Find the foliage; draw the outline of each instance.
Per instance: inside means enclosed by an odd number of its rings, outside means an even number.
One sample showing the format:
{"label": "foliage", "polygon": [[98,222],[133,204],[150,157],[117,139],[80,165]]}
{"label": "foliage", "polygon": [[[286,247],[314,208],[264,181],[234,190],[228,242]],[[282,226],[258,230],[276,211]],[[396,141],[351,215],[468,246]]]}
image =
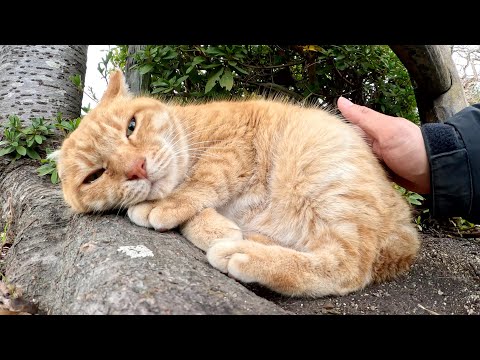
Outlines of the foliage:
{"label": "foliage", "polygon": [[50,136],[53,132],[54,126],[46,123],[44,118],[33,118],[30,126],[23,127],[19,118],[15,115],[11,115],[4,131],[4,140],[0,142],[0,146],[4,146],[0,151],[0,156],[8,155],[13,157],[12,161],[17,160],[23,156],[27,156],[33,159],[39,160],[40,156],[37,151],[40,145],[45,141],[47,136]]}
{"label": "foliage", "polygon": [[429,209],[421,209],[422,203],[425,199],[425,198],[416,192],[410,191],[395,183],[393,183],[393,187],[399,192],[408,204],[416,208],[415,215],[413,220],[419,230],[423,231],[425,221],[429,219]]}
{"label": "foliage", "polygon": [[57,116],[54,121],[53,125],[63,133],[64,137],[65,137],[72,132],[79,126],[81,119],[81,117],[80,117],[73,119],[63,119],[61,113],[58,113]]}
{"label": "foliage", "polygon": [[[37,171],[40,176],[50,175],[50,179],[53,184],[58,184],[59,180],[57,168],[55,160],[49,157],[53,150],[49,148],[46,148],[47,157],[40,160],[43,165],[38,168]],[[63,119],[61,113],[58,113],[53,125],[57,128],[62,131],[65,138],[78,127],[81,121],[81,118],[69,119]]]}
{"label": "foliage", "polygon": [[41,176],[50,175],[50,179],[53,184],[57,184],[59,181],[58,173],[56,163],[54,159],[48,157],[48,155],[50,155],[52,151],[50,148],[46,148],[47,157],[45,158],[40,160],[40,161],[43,165],[38,168],[37,169],[38,175]]}
{"label": "foliage", "polygon": [[453,226],[453,227],[457,229],[458,232],[469,230],[475,228],[476,225],[461,217],[451,217],[453,218],[449,218],[449,220]]}
{"label": "foliage", "polygon": [[5,245],[7,241],[7,237],[8,223],[6,223],[3,228],[3,230],[0,234],[0,244],[1,246]]}
{"label": "foliage", "polygon": [[[369,45],[209,45],[149,45],[134,55],[136,63],[134,67],[142,74],[150,77],[150,92],[169,98],[219,98],[232,96],[241,97],[259,93],[280,93],[299,100],[304,100],[330,107],[335,106],[337,98],[342,95],[357,103],[393,116],[402,116],[418,123],[418,115],[414,94],[407,71],[400,61],[388,46]],[[119,45],[109,59],[124,66],[128,51],[128,45]]]}
{"label": "foliage", "polygon": [[[39,161],[44,164],[37,169],[39,176],[50,175],[51,182],[55,184],[59,182],[55,161],[48,158],[42,159],[39,153],[41,149],[40,147],[48,137],[54,134],[54,129],[59,129],[65,137],[76,129],[80,125],[81,118],[69,119],[63,119],[61,113],[58,113],[56,118],[51,121],[46,120],[43,118],[35,118],[31,120],[31,125],[27,126],[23,126],[19,118],[14,115],[9,116],[9,121],[4,131],[4,140],[0,142],[0,156],[8,155],[14,161],[26,156]],[[46,152],[47,156],[51,153],[51,149],[46,148]]]}
{"label": "foliage", "polygon": [[426,200],[425,199],[425,198],[419,194],[408,190],[395,183],[393,185],[396,190],[401,194],[410,205],[422,205],[422,201]]}

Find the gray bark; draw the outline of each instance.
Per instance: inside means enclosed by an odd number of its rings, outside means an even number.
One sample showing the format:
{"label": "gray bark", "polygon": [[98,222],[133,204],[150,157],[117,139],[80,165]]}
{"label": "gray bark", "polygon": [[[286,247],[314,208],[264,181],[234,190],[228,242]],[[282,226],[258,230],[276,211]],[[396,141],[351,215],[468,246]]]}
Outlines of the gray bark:
{"label": "gray bark", "polygon": [[82,98],[82,94],[68,78],[79,73],[85,80],[87,49],[88,45],[0,45],[0,125],[10,115],[16,115],[28,123],[29,119],[35,117],[54,118],[59,111],[67,118],[75,118],[80,116]]}
{"label": "gray bark", "polygon": [[444,121],[468,105],[461,81],[454,63],[451,56],[451,50],[449,46],[445,45],[390,45],[391,48],[402,62],[408,71],[414,87],[417,105],[419,112],[421,123],[434,122],[440,122]]}
{"label": "gray bark", "polygon": [[[60,188],[37,176],[34,167],[22,160],[10,165],[6,158],[0,158],[0,201],[3,219],[14,219],[9,228],[14,235],[14,242],[7,255],[6,262],[6,273],[8,280],[20,289],[25,299],[38,304],[40,312],[51,314],[288,314],[280,307],[256,295],[236,281],[221,273],[209,265],[203,252],[175,232],[159,233],[153,230],[135,226],[124,215],[73,215],[63,202]],[[152,256],[132,257],[119,250],[124,246],[139,246],[148,248]]]}
{"label": "gray bark", "polygon": [[135,69],[130,69],[135,63],[133,55],[140,50],[145,49],[146,45],[128,45],[128,57],[126,63],[126,71],[125,75],[127,84],[131,92],[135,94],[149,93],[150,74],[142,75]]}

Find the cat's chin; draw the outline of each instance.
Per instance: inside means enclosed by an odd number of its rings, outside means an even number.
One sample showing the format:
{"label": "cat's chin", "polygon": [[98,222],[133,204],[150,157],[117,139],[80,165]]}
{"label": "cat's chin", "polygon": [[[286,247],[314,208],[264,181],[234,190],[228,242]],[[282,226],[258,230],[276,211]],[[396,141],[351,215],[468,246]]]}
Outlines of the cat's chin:
{"label": "cat's chin", "polygon": [[162,188],[161,185],[161,181],[156,181],[151,184],[151,187],[146,199],[144,200],[157,200],[161,199],[165,197],[170,193],[169,189]]}

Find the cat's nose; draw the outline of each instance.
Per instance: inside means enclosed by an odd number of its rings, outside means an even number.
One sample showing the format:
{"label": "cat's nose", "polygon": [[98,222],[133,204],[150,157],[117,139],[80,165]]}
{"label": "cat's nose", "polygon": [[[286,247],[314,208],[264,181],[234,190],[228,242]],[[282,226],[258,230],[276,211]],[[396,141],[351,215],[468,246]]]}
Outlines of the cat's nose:
{"label": "cat's nose", "polygon": [[131,164],[127,172],[126,173],[128,180],[132,180],[147,179],[146,164],[145,158],[141,158],[134,160]]}

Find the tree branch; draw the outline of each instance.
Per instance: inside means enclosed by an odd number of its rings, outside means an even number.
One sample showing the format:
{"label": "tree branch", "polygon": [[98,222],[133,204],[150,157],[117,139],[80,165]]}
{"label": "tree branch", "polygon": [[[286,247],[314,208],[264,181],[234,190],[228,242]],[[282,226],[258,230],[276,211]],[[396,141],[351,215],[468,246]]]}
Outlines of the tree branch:
{"label": "tree branch", "polygon": [[259,86],[275,90],[283,93],[287,95],[300,101],[304,98],[300,95],[280,85],[273,83],[260,83],[248,81],[243,81],[243,83],[247,83],[253,85]]}
{"label": "tree branch", "polygon": [[[114,214],[94,215],[73,215],[65,204],[59,187],[38,176],[28,161],[20,160],[11,165],[5,157],[0,157],[0,204],[12,203],[16,221],[8,226],[15,237],[6,257],[6,275],[9,281],[19,289],[26,300],[36,302],[39,306],[40,313],[55,314],[287,314],[280,307],[256,295],[236,281],[219,272],[206,262],[204,253],[175,232],[161,233],[134,225],[125,217]],[[0,218],[8,218],[8,206],[0,210]]]}

